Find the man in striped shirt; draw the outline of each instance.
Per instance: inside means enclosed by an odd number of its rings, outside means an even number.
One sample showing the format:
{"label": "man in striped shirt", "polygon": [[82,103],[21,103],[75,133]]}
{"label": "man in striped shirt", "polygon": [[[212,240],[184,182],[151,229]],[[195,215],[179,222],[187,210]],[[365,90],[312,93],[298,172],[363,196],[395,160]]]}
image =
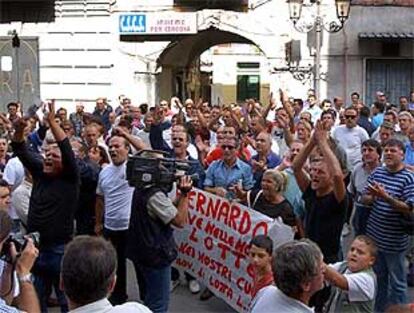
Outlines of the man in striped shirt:
{"label": "man in striped shirt", "polygon": [[384,166],[379,167],[369,176],[365,190],[360,200],[365,204],[372,204],[373,206],[367,225],[367,235],[373,238],[378,246],[378,257],[374,267],[378,280],[378,289],[375,307],[375,312],[384,312],[387,306],[391,304],[404,304],[407,300],[407,290],[406,271],[404,261],[405,253],[409,244],[409,236],[405,233],[401,224],[402,214],[413,210],[414,202],[414,174],[405,168],[404,163],[405,145],[397,139],[389,139],[384,146]]}

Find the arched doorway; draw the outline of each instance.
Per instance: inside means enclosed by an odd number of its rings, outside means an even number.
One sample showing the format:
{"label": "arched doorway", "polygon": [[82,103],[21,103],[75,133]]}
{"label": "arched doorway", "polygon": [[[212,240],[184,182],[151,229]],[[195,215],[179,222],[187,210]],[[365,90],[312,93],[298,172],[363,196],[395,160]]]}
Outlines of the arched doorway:
{"label": "arched doorway", "polygon": [[[236,33],[210,26],[210,27],[197,33],[197,34],[180,38],[170,43],[160,55],[157,61],[157,66],[162,69],[158,77],[157,86],[159,98],[169,99],[173,94],[183,99],[189,97],[196,99],[200,97],[207,100],[217,103],[218,96],[211,97],[211,76],[207,73],[200,72],[200,57],[203,52],[214,46],[226,44],[245,44],[255,46],[264,57],[265,55],[260,46],[251,39]],[[222,96],[226,101],[237,102],[237,91],[233,97],[227,95]],[[234,83],[237,85],[239,78],[236,74],[232,73],[234,77]],[[263,93],[263,97],[267,97],[268,91]],[[241,78],[245,80],[245,77]],[[238,75],[242,76],[248,75]]]}

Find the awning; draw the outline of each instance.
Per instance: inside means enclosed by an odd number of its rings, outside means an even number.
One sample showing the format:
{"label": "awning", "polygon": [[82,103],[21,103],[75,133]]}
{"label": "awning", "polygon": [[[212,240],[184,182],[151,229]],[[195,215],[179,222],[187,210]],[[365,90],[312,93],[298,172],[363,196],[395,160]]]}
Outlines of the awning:
{"label": "awning", "polygon": [[386,40],[414,40],[414,33],[412,32],[362,32],[358,34],[358,38],[361,39],[367,39]]}

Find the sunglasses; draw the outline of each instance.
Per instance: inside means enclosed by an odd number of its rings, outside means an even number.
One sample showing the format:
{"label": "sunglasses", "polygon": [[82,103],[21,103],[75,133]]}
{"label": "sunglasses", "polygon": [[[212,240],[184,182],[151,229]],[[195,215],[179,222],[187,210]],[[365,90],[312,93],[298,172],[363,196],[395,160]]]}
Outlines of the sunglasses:
{"label": "sunglasses", "polygon": [[348,119],[354,119],[358,116],[352,115],[345,115],[345,118]]}
{"label": "sunglasses", "polygon": [[222,149],[224,150],[228,149],[226,150],[233,150],[237,148],[235,146],[227,145],[222,145]]}

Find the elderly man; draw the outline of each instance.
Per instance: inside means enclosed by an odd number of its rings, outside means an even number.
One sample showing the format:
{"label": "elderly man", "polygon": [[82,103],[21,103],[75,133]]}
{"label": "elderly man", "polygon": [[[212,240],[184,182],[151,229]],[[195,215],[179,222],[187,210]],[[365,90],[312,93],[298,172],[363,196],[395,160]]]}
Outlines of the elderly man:
{"label": "elderly man", "polygon": [[255,183],[254,188],[260,189],[262,177],[264,172],[268,169],[273,169],[281,163],[281,160],[279,156],[271,150],[272,143],[272,139],[270,134],[266,132],[262,131],[256,137],[256,148],[257,154],[251,158],[251,162],[253,170]]}
{"label": "elderly man", "polygon": [[260,290],[254,300],[251,313],[270,313],[287,312],[291,313],[300,312],[313,312],[313,309],[309,307],[309,301],[313,294],[314,294],[323,287],[325,268],[323,262],[323,256],[318,246],[310,240],[301,240],[286,243],[277,248],[274,254],[272,268],[276,286],[271,285]]}
{"label": "elderly man", "polygon": [[48,291],[51,285],[54,285],[62,311],[67,311],[67,304],[64,296],[58,287],[61,260],[63,255],[65,244],[71,240],[73,234],[74,214],[77,207],[79,192],[80,176],[76,160],[69,141],[64,131],[57,123],[55,117],[54,102],[49,104],[49,113],[47,117],[53,136],[47,139],[44,146],[45,156],[44,160],[38,156],[30,152],[25,142],[24,130],[28,123],[22,119],[15,124],[15,132],[13,138],[12,146],[17,156],[33,177],[33,187],[31,195],[27,228],[28,232],[39,232],[41,241],[39,257],[34,267],[35,284],[43,312],[47,312]]}
{"label": "elderly man", "polygon": [[209,192],[213,193],[222,197],[226,197],[230,199],[234,199],[234,193],[228,190],[239,183],[244,190],[249,190],[253,188],[254,182],[251,167],[237,157],[237,150],[239,146],[239,140],[235,137],[228,137],[223,140],[221,147],[223,151],[223,156],[222,160],[214,161],[209,167],[206,173],[206,178],[204,184],[204,189]]}
{"label": "elderly man", "polygon": [[141,304],[134,302],[129,302],[122,305],[113,307],[106,297],[113,291],[116,281],[116,276],[117,260],[116,251],[110,243],[101,238],[86,236],[78,236],[69,244],[65,252],[62,262],[62,272],[60,284],[62,289],[68,298],[70,313],[106,313],[127,312],[150,313],[150,310]]}
{"label": "elderly man", "polygon": [[407,302],[407,284],[406,277],[405,256],[409,243],[409,236],[404,230],[401,222],[403,213],[412,213],[414,205],[414,173],[405,168],[404,161],[405,145],[397,139],[391,139],[385,143],[383,151],[385,165],[374,170],[368,178],[367,185],[361,198],[362,203],[373,206],[367,225],[367,235],[376,241],[378,248],[378,256],[374,267],[378,281],[378,291],[375,306],[375,312],[384,312],[387,306],[391,304],[403,304]]}

